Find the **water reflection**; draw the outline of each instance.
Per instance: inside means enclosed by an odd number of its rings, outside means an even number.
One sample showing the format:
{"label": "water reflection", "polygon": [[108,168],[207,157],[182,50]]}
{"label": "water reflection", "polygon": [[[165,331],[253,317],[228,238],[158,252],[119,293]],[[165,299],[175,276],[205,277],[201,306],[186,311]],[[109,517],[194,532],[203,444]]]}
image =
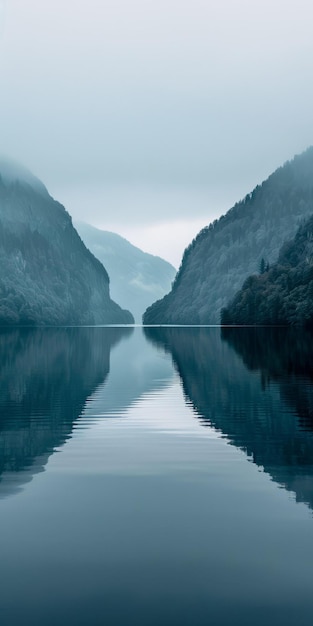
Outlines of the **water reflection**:
{"label": "water reflection", "polygon": [[313,361],[312,357],[313,351],[313,335],[311,331],[294,328],[223,328],[221,332],[222,338],[232,346],[242,359],[248,369],[252,371],[260,371],[261,381],[264,388],[272,382],[279,383],[282,397],[295,412],[299,419],[299,427],[313,431]]}
{"label": "water reflection", "polygon": [[181,379],[186,399],[192,403],[203,425],[210,425],[222,433],[231,443],[244,451],[252,461],[271,475],[272,479],[295,494],[297,501],[304,502],[313,508],[313,439],[312,425],[313,405],[312,380],[312,336],[297,330],[279,329],[227,329],[222,331],[222,340],[218,329],[208,328],[145,328],[146,337],[156,346],[160,346],[172,355],[173,363]]}
{"label": "water reflection", "polygon": [[126,411],[138,401],[143,395],[148,394],[152,397],[154,392],[158,392],[168,386],[174,374],[170,359],[160,357],[146,340],[141,329],[137,328],[132,334],[129,340],[120,342],[111,355],[111,362],[110,375],[94,394],[87,399],[83,412],[84,418],[112,418],[125,417]]}
{"label": "water reflection", "polygon": [[[287,344],[286,337],[276,345],[272,336],[221,337],[219,329],[146,329],[147,342],[140,328],[131,334],[123,330],[97,328],[9,332],[0,335],[1,362],[0,383],[1,412],[0,433],[2,461],[0,491],[19,486],[43,467],[52,451],[66,441],[59,454],[51,455],[46,470],[16,496],[1,500],[0,531],[0,611],[3,623],[15,626],[26,624],[52,626],[60,622],[68,626],[103,625],[170,626],[250,624],[276,626],[310,625],[312,620],[312,518],[307,507],[293,505],[294,496],[312,506],[312,429],[303,419],[293,392],[290,400],[285,390],[296,388],[300,401],[311,388],[311,376],[306,367],[282,356]],[[246,460],[245,454],[269,473],[265,476]],[[258,359],[257,342],[268,357]],[[173,361],[182,381],[185,401],[178,375],[173,375]],[[278,489],[269,476],[290,491]],[[299,339],[299,358],[305,349]]]}
{"label": "water reflection", "polygon": [[21,484],[31,479],[34,473],[42,470],[54,448],[64,443],[71,434],[74,422],[81,413],[87,399],[106,378],[110,369],[110,351],[121,339],[131,335],[131,329],[121,328],[108,329],[98,328],[73,328],[69,329],[13,330],[0,332],[0,458],[1,494],[14,492]]}

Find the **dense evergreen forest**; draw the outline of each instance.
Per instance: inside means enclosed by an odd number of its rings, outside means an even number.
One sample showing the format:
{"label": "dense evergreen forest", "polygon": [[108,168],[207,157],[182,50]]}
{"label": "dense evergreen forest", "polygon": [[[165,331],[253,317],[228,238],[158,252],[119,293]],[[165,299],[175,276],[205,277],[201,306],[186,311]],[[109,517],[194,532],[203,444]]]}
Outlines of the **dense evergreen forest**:
{"label": "dense evergreen forest", "polygon": [[59,325],[115,323],[133,323],[133,317],[128,311],[124,311],[110,299],[108,274],[102,265],[85,246],[72,224],[71,218],[63,206],[52,198],[42,183],[30,174],[17,166],[0,161],[0,325]]}
{"label": "dense evergreen forest", "polygon": [[222,310],[221,317],[221,324],[262,324],[267,325],[280,324],[313,326],[313,216],[299,228],[294,239],[282,246],[277,263],[270,266],[261,265],[260,274],[250,276],[229,305]]}
{"label": "dense evergreen forest", "polygon": [[280,249],[284,242],[292,238],[301,224],[313,213],[313,147],[306,151],[274,172],[267,180],[257,187],[223,216],[200,232],[185,251],[180,268],[176,276],[171,292],[148,308],[143,318],[145,324],[175,323],[179,324],[220,323],[220,312],[234,296],[247,277],[276,263]]}

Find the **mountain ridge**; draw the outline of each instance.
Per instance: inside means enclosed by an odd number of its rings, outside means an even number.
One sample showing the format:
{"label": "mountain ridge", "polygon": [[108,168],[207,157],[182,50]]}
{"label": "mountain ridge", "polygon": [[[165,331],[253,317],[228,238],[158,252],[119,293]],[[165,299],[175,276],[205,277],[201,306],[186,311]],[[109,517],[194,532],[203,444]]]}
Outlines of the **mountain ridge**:
{"label": "mountain ridge", "polygon": [[78,232],[87,246],[92,252],[103,264],[107,268],[110,278],[110,288],[113,299],[125,309],[126,303],[131,309],[137,322],[141,322],[142,316],[147,307],[159,297],[163,296],[170,288],[175,276],[176,270],[172,265],[160,257],[145,252],[117,233],[96,228],[95,226],[74,220],[74,224]]}
{"label": "mountain ridge", "polygon": [[147,309],[143,318],[144,324],[218,324],[220,320],[220,312],[229,302],[249,275],[257,272],[262,258],[269,263],[276,261],[282,244],[293,236],[299,226],[313,211],[313,146],[281,166],[242,200],[238,202],[224,215],[200,231],[185,251],[170,293]]}
{"label": "mountain ridge", "polygon": [[13,165],[9,161],[5,167],[2,159],[0,168],[0,325],[69,325],[119,323],[133,323],[133,317],[128,311],[124,311],[110,298],[108,273],[100,262],[86,247],[73,226],[71,217],[64,207],[50,196],[44,185],[25,168]]}

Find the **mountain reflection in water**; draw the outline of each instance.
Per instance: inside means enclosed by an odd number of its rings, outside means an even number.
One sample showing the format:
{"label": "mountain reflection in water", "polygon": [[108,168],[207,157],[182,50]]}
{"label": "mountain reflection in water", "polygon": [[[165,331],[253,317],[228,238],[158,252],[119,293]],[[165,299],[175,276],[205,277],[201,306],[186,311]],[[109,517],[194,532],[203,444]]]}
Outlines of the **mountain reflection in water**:
{"label": "mountain reflection in water", "polygon": [[294,328],[230,328],[224,327],[222,331],[222,338],[232,346],[242,359],[247,368],[252,371],[260,370],[262,384],[264,388],[272,382],[279,383],[282,397],[286,402],[299,417],[299,423],[302,428],[313,431],[313,361],[312,357],[313,343],[313,332]]}
{"label": "mountain reflection in water", "polygon": [[[81,413],[87,399],[106,378],[110,369],[110,351],[121,339],[129,336],[133,330],[125,328],[77,328],[63,329],[21,329],[2,331],[0,337],[0,463],[1,488],[0,494],[6,494],[16,490],[19,485],[31,479],[33,474],[42,470],[53,450],[64,443],[71,435],[73,423]],[[29,468],[29,473],[22,472],[25,468]]]}
{"label": "mountain reflection in water", "polygon": [[293,625],[310,626],[312,622],[312,546],[313,465],[311,336],[295,331],[221,330],[214,328],[83,328],[1,331],[0,400],[0,553],[0,613],[4,625],[125,626],[194,626]]}
{"label": "mountain reflection in water", "polygon": [[[77,421],[83,416],[85,425],[96,419],[118,417],[144,394],[165,387],[173,376],[172,365],[166,360],[158,359],[155,351],[151,350],[142,332],[134,333],[134,328],[110,327],[86,327],[82,328],[36,329],[21,329],[1,331],[0,339],[0,497],[13,493],[45,467],[51,454],[71,437]],[[111,351],[119,344],[119,350],[114,351],[113,368]]]}
{"label": "mountain reflection in water", "polygon": [[146,337],[156,346],[160,346],[172,355],[174,365],[181,379],[186,399],[191,402],[203,425],[213,426],[234,445],[244,451],[252,461],[262,468],[280,485],[294,493],[297,500],[313,507],[313,368],[312,361],[313,335],[298,329],[225,328],[220,331],[214,328],[145,328]]}

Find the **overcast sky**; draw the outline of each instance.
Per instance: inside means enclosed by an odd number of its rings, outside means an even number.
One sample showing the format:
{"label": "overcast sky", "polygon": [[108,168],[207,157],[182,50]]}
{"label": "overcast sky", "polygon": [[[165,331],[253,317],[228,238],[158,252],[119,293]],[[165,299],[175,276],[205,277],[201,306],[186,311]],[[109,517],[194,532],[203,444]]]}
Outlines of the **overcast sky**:
{"label": "overcast sky", "polygon": [[178,265],[184,247],[201,227],[224,212],[281,164],[313,143],[313,4],[310,0],[139,0],[0,0],[0,85],[1,153],[21,161],[43,180],[52,195],[63,202],[73,216],[103,228],[119,232],[144,249],[161,255]]}

